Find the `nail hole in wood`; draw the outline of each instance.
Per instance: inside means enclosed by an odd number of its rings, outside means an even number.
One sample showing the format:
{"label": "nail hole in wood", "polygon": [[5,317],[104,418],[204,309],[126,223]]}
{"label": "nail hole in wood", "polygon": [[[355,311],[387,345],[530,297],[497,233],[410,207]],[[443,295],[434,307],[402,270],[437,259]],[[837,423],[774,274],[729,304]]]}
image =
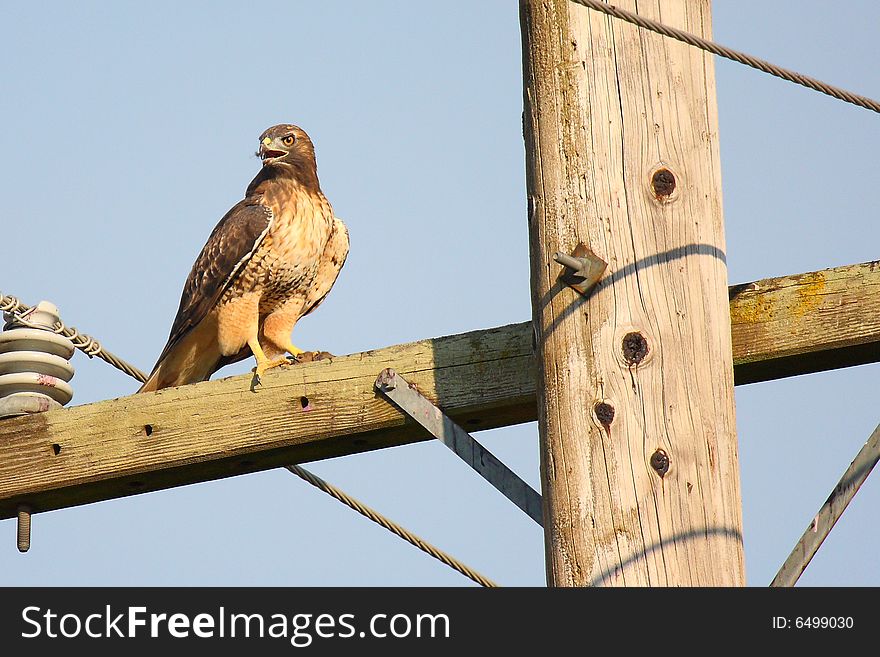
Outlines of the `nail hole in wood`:
{"label": "nail hole in wood", "polygon": [[303,396],[301,397],[300,398],[300,403],[301,407],[304,411],[307,407],[309,407],[310,403],[308,398],[304,396]]}
{"label": "nail hole in wood", "polygon": [[153,432],[153,426],[149,424],[145,424],[143,429],[146,436],[151,436]]}
{"label": "nail hole in wood", "polygon": [[52,448],[54,455],[59,455],[62,449],[60,445],[56,443],[57,444],[52,444]]}

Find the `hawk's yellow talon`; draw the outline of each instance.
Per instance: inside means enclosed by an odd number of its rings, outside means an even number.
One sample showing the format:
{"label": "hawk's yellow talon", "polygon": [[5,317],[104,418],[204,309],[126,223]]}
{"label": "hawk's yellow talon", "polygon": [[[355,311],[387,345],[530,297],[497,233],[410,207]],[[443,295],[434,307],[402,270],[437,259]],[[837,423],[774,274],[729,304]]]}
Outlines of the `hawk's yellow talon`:
{"label": "hawk's yellow talon", "polygon": [[291,343],[290,343],[285,346],[286,351],[291,354],[295,358],[297,358],[304,353],[306,353],[304,350],[300,349]]}
{"label": "hawk's yellow talon", "polygon": [[284,357],[273,360],[269,360],[267,359],[259,363],[255,369],[256,376],[259,378],[267,371],[274,368],[282,366],[290,366],[291,363]]}

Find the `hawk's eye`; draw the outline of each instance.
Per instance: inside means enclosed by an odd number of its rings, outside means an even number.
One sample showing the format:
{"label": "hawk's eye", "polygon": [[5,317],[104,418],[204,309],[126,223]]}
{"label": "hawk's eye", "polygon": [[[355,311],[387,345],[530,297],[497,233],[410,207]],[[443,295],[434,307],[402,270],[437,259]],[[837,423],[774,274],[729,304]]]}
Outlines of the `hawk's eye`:
{"label": "hawk's eye", "polygon": [[286,146],[290,147],[289,146],[293,145],[295,141],[295,137],[292,135],[288,135],[282,138],[282,143]]}

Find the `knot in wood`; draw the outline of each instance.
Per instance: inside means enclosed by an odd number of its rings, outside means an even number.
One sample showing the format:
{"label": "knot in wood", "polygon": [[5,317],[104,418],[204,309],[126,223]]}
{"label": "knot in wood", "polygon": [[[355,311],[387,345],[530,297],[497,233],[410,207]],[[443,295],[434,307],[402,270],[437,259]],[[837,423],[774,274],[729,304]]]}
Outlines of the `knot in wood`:
{"label": "knot in wood", "polygon": [[613,406],[605,402],[599,402],[594,407],[594,411],[597,419],[607,430],[614,419],[615,411]]}
{"label": "knot in wood", "polygon": [[652,455],[650,459],[650,465],[662,479],[669,470],[670,460],[668,454],[661,448],[658,448]]}
{"label": "knot in wood", "polygon": [[669,170],[665,168],[660,168],[652,175],[651,186],[652,190],[656,198],[661,201],[668,199],[674,191],[676,186],[676,180],[674,174]]}
{"label": "knot in wood", "polygon": [[630,365],[637,365],[644,360],[649,351],[649,347],[646,339],[640,332],[629,332],[623,338],[622,343],[623,359]]}

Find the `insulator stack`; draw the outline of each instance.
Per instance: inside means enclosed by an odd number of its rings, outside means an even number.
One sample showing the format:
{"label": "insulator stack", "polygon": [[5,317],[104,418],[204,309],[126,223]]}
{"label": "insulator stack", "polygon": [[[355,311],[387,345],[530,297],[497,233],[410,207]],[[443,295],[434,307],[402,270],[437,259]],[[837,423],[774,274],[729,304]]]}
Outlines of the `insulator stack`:
{"label": "insulator stack", "polygon": [[[57,307],[45,300],[19,317],[4,312],[4,326],[0,338],[0,418],[43,412],[55,408],[59,408],[73,399],[73,391],[69,383],[74,374],[74,369],[69,362],[75,350],[73,343],[67,338],[52,331],[59,319]],[[27,552],[30,547],[31,517],[32,509],[29,504],[23,503],[18,506],[18,522],[17,545],[20,552]]]}
{"label": "insulator stack", "polygon": [[74,374],[74,370],[69,361],[76,349],[70,340],[51,331],[59,320],[57,307],[46,301],[41,301],[23,317],[24,323],[9,313],[4,314],[5,325],[0,336],[0,418],[11,416],[42,412],[63,406],[73,398],[73,391],[69,383]]}

